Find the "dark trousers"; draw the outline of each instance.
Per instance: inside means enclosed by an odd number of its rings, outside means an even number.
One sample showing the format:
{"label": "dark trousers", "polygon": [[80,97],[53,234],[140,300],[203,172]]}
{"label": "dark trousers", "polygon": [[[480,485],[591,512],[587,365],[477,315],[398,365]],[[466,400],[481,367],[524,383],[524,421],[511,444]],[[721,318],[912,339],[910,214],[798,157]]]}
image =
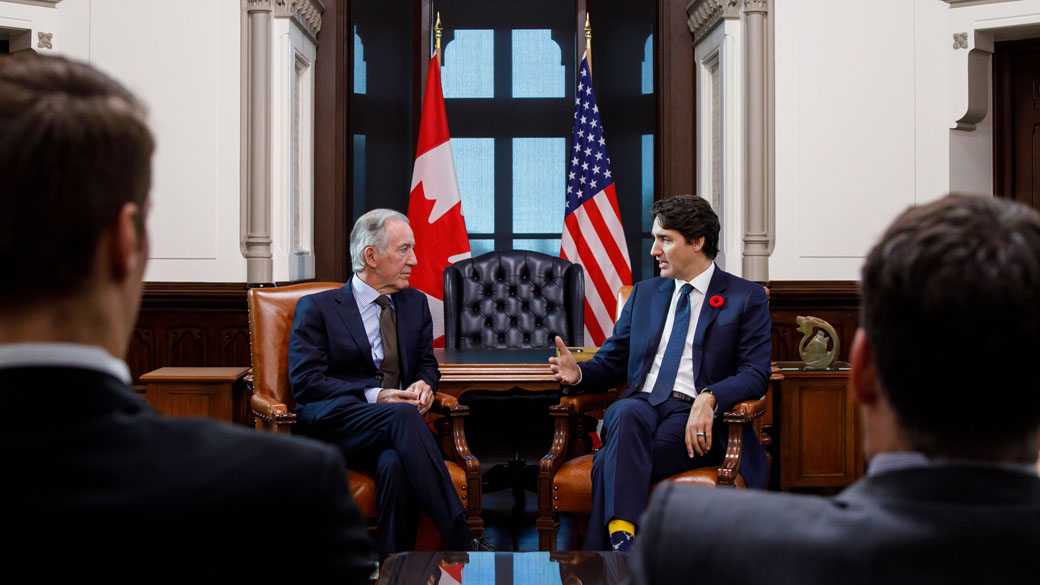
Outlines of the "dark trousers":
{"label": "dark trousers", "polygon": [[585,550],[606,550],[611,547],[607,527],[610,520],[618,519],[637,524],[646,506],[651,484],[681,472],[700,467],[719,464],[724,453],[718,435],[713,429],[712,448],[706,455],[689,458],[685,442],[685,431],[691,404],[672,398],[657,406],[649,405],[649,393],[637,393],[632,396],[617,401],[608,408],[604,416],[602,434],[603,445],[594,457],[592,472],[592,504],[584,546]]}
{"label": "dark trousers", "polygon": [[466,525],[465,512],[452,483],[434,436],[415,406],[402,403],[370,403],[345,398],[325,413],[310,432],[312,436],[339,446],[350,468],[374,471],[377,489],[377,546],[382,559],[394,552],[414,550],[420,508],[426,512],[440,533],[452,548],[462,548],[470,534]]}

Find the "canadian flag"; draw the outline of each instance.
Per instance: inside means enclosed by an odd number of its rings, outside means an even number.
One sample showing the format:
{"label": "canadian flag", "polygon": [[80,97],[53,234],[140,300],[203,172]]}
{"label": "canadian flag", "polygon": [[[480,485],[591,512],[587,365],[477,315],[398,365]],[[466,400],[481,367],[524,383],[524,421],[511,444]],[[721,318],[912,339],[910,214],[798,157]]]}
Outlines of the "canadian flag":
{"label": "canadian flag", "polygon": [[448,265],[471,256],[454,163],[440,78],[440,67],[436,55],[431,59],[425,93],[408,209],[408,218],[415,237],[417,265],[412,271],[410,285],[426,294],[432,315],[435,347],[444,347],[443,294],[443,271]]}

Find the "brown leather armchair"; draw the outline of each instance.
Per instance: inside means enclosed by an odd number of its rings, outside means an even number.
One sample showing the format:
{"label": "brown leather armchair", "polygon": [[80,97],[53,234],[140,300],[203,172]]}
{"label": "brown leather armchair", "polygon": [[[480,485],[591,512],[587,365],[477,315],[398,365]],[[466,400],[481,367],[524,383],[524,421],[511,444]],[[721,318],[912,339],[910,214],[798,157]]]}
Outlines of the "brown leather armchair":
{"label": "brown leather armchair", "polygon": [[[248,291],[249,328],[252,362],[252,393],[250,404],[259,431],[290,433],[296,420],[294,397],[290,387],[288,371],[288,347],[296,303],[303,296],[339,287],[342,283],[315,282],[272,288],[253,288]],[[456,490],[466,510],[469,526],[478,535],[483,530],[480,469],[478,460],[470,453],[464,430],[464,420],[470,409],[447,394],[437,393],[431,411],[439,415],[435,420],[438,442],[446,459],[446,465]],[[373,475],[362,471],[348,470],[348,483],[362,514],[373,527],[376,514],[376,488]]]}
{"label": "brown leather armchair", "polygon": [[[592,484],[591,477],[593,458],[587,433],[594,428],[589,423],[591,416],[602,419],[602,414],[617,398],[621,388],[603,393],[564,396],[558,405],[551,407],[550,412],[555,421],[554,438],[550,452],[541,459],[538,480],[538,516],[536,520],[540,550],[556,550],[559,525],[559,513],[570,513],[579,520],[579,536],[583,535],[585,523],[591,511]],[[769,397],[768,392],[763,398],[739,403],[723,415],[723,420],[730,426],[726,453],[720,466],[695,469],[678,474],[665,480],[677,483],[724,487],[747,488],[738,471],[742,453],[742,424],[755,424],[756,435],[762,440],[762,417],[767,408]],[[619,289],[615,321],[629,298],[632,287],[626,286]]]}

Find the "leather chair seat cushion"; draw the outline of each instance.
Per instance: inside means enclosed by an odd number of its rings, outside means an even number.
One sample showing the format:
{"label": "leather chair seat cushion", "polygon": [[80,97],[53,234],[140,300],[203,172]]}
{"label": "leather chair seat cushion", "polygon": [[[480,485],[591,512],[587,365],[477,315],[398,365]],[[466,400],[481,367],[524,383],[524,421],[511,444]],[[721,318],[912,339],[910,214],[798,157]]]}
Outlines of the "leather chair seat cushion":
{"label": "leather chair seat cushion", "polygon": [[[348,483],[352,496],[358,505],[363,518],[376,518],[376,493],[377,489],[374,477],[370,472],[348,470]],[[466,473],[456,462],[444,461],[456,491],[465,507],[467,500],[467,490],[463,489],[467,484]]]}
{"label": "leather chair seat cushion", "polygon": [[568,460],[562,464],[553,478],[552,492],[554,501],[552,502],[556,511],[563,513],[570,513],[588,515],[591,511],[591,494],[592,490],[591,473],[594,454],[588,454]]}
{"label": "leather chair seat cushion", "polygon": [[466,473],[464,469],[456,463],[452,461],[445,461],[445,464],[456,492],[465,508],[467,504],[468,492],[465,488],[467,484]]}
{"label": "leather chair seat cushion", "polygon": [[[684,472],[673,476],[665,480],[671,482],[684,485],[699,485],[709,487],[716,487],[718,475],[718,467],[705,467]],[[735,480],[735,487],[739,488],[746,489],[746,484],[742,476],[738,473]]]}
{"label": "leather chair seat cushion", "polygon": [[374,478],[371,473],[360,471],[348,470],[347,473],[349,486],[351,494],[358,506],[362,517],[365,518],[374,518],[376,515],[376,486]]}
{"label": "leather chair seat cushion", "polygon": [[[591,473],[594,454],[587,454],[567,461],[561,465],[553,479],[553,505],[558,512],[585,515],[591,514]],[[705,467],[684,472],[663,480],[684,485],[698,485],[715,488],[717,481],[718,467]],[[746,489],[746,483],[741,475],[737,474],[735,484],[737,488]]]}

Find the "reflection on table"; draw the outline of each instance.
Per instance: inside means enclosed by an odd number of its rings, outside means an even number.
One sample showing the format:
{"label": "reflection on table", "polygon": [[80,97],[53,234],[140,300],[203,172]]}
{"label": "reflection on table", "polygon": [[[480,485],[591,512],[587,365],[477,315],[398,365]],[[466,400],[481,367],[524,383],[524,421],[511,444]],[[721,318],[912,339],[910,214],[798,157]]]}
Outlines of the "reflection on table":
{"label": "reflection on table", "polygon": [[391,555],[383,564],[378,585],[524,585],[528,584],[551,585],[621,585],[628,577],[626,553],[612,552],[561,551],[557,552],[526,552],[522,553],[502,552],[413,552]]}

